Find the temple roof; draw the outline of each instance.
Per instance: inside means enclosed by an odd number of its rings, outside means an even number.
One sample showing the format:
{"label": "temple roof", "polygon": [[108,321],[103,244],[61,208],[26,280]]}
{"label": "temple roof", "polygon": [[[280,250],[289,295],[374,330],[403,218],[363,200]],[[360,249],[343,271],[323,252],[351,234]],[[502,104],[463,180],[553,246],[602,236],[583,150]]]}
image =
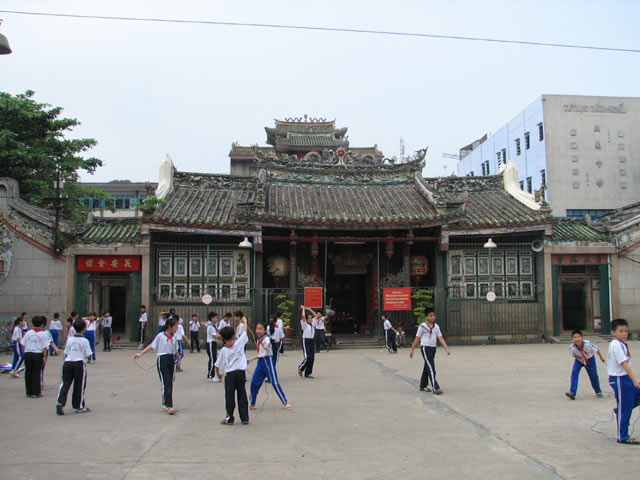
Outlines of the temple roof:
{"label": "temple roof", "polygon": [[97,221],[89,226],[89,227],[78,239],[78,243],[88,244],[91,243],[138,243],[141,239],[141,221],[138,219],[112,219]]}
{"label": "temple roof", "polygon": [[608,241],[608,235],[588,225],[585,219],[573,218],[557,218],[553,220],[553,228],[552,241],[559,242],[564,242],[568,241],[572,242],[576,241],[599,242]]}
{"label": "temple roof", "polygon": [[156,209],[151,218],[154,222],[167,224],[225,228],[234,226],[238,223],[236,219],[236,209],[245,202],[254,202],[257,182],[256,177],[249,177],[181,172],[174,172],[172,191],[165,197],[166,203]]}

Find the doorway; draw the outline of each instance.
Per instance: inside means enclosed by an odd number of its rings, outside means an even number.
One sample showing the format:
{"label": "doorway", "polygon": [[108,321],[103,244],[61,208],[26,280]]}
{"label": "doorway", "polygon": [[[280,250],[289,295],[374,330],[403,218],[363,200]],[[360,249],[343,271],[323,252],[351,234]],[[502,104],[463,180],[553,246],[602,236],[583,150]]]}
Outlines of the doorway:
{"label": "doorway", "polygon": [[332,333],[341,334],[362,334],[365,326],[368,324],[367,291],[367,275],[359,275],[341,274],[339,275],[333,275],[327,285],[327,296],[335,313],[331,320],[331,325]]}
{"label": "doorway", "polygon": [[109,295],[108,303],[110,312],[113,319],[112,328],[113,332],[124,333],[126,330],[126,313],[127,299],[126,288],[123,286],[110,286],[108,295]]}
{"label": "doorway", "polygon": [[577,329],[584,330],[586,327],[585,283],[562,283],[562,316],[563,330],[570,331]]}

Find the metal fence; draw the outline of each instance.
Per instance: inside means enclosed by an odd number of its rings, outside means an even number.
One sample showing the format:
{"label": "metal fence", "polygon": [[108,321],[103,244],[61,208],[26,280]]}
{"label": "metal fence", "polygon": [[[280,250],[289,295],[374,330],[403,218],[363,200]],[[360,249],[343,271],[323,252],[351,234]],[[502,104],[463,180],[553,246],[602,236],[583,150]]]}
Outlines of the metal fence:
{"label": "metal fence", "polygon": [[7,352],[8,355],[12,351],[11,344],[11,337],[15,318],[7,317],[0,317],[0,352]]}

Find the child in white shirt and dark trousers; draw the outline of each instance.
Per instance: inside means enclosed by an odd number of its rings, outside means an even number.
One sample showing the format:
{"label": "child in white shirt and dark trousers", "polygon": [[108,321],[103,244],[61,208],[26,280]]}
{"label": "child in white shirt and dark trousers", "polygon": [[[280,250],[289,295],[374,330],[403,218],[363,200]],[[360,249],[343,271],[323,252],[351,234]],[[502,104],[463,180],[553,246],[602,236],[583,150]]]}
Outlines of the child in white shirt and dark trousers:
{"label": "child in white shirt and dark trousers", "polygon": [[86,325],[85,336],[89,341],[92,351],[92,358],[87,362],[91,363],[91,360],[96,361],[95,349],[96,331],[98,323],[96,320],[97,316],[95,312],[91,312],[88,317],[83,318]]}
{"label": "child in white shirt and dark trousers", "polygon": [[100,320],[103,328],[103,352],[111,351],[112,324],[113,319],[109,311],[105,311],[103,316]]}
{"label": "child in white shirt and dark trousers", "polygon": [[[53,341],[56,347],[59,347],[60,343],[59,344],[60,338],[60,332],[62,329],[62,323],[60,320],[60,313],[54,313],[53,319],[50,323],[49,328]],[[49,354],[53,356],[57,356],[57,354],[53,348],[50,348]]]}
{"label": "child in white shirt and dark trousers", "polygon": [[194,348],[197,349],[198,354],[200,352],[199,335],[200,322],[198,320],[196,314],[193,314],[191,320],[189,321],[190,341],[190,353],[194,353]]}
{"label": "child in white shirt and dark trousers", "polygon": [[397,353],[396,336],[398,331],[392,327],[391,321],[389,320],[388,315],[383,314],[381,317],[383,321],[383,326],[385,334],[386,345],[389,353]]}
{"label": "child in white shirt and dark trousers", "polygon": [[232,327],[227,326],[220,330],[220,335],[225,343],[221,350],[215,363],[216,373],[220,380],[223,376],[220,370],[224,370],[225,391],[226,417],[221,423],[224,425],[233,425],[234,421],[234,412],[236,404],[235,398],[237,393],[238,409],[240,418],[243,425],[249,424],[248,402],[245,387],[247,362],[244,349],[248,339],[246,331],[243,329],[238,338],[236,338]]}
{"label": "child in white shirt and dark trousers", "polygon": [[53,346],[54,350],[61,353],[54,345],[49,333],[41,328],[46,324],[46,318],[42,316],[34,316],[32,320],[33,329],[28,331],[21,340],[25,354],[25,384],[27,397],[42,397],[43,372],[44,368],[44,355],[49,346]]}
{"label": "child in white shirt and dark trousers", "polygon": [[136,360],[149,351],[153,349],[157,352],[157,368],[160,379],[162,390],[162,406],[164,411],[171,415],[178,413],[173,404],[172,392],[173,390],[174,368],[175,362],[180,368],[180,358],[178,354],[177,345],[178,341],[174,337],[178,327],[178,320],[171,316],[165,323],[163,327],[164,331],[156,336],[154,340],[145,348],[134,356]]}
{"label": "child in white shirt and dark trousers", "polygon": [[86,324],[82,321],[76,321],[74,325],[75,333],[67,339],[64,351],[65,357],[62,369],[62,378],[59,391],[56,408],[57,415],[64,415],[63,409],[66,404],[68,392],[73,383],[72,406],[77,413],[88,412],[92,411],[85,404],[85,400],[84,396],[86,383],[86,364],[87,360],[92,354],[91,346],[83,334]]}
{"label": "child in white shirt and dark trousers", "polygon": [[435,322],[435,314],[432,308],[425,308],[426,322],[420,324],[414,341],[411,348],[410,357],[412,359],[414,351],[419,341],[421,345],[421,350],[424,361],[424,365],[419,387],[420,391],[432,391],[428,386],[430,380],[433,388],[433,393],[439,395],[443,393],[436,379],[435,359],[437,340],[442,344],[449,356],[451,353],[442,335],[440,328]]}
{"label": "child in white shirt and dark trousers", "polygon": [[298,375],[301,376],[303,375],[307,378],[314,378],[312,375],[315,356],[315,333],[313,325],[313,318],[311,314],[307,315],[305,320],[306,308],[301,304],[301,317],[300,322],[302,334],[302,342],[304,358],[300,365],[298,367]]}
{"label": "child in white shirt and dark trousers", "polygon": [[218,314],[215,312],[209,312],[208,317],[208,321],[206,333],[207,337],[207,352],[208,356],[207,379],[213,382],[217,382],[221,381],[215,376],[215,365],[217,358],[217,339],[220,338],[218,327]]}

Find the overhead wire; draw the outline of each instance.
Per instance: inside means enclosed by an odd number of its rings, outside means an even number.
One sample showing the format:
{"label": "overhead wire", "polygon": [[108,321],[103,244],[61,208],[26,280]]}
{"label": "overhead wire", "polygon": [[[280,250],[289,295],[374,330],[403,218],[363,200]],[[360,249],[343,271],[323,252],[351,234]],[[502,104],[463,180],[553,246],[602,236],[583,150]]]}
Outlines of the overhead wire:
{"label": "overhead wire", "polygon": [[640,49],[611,47],[535,41],[513,40],[494,38],[414,32],[338,27],[301,25],[247,22],[232,22],[228,21],[163,18],[90,15],[24,11],[12,10],[0,10],[0,13],[36,16],[68,18],[125,21],[209,25],[235,27],[265,28],[309,31],[330,32],[409,37],[482,42],[536,46],[593,50],[630,53],[640,53]]}

